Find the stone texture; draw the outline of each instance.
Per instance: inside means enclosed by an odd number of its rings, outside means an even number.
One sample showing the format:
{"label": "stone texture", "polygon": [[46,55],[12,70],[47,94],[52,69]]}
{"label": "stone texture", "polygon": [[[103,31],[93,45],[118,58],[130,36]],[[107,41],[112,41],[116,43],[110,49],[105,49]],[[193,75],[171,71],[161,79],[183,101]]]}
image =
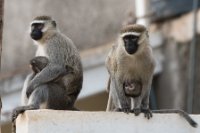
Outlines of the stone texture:
{"label": "stone texture", "polygon": [[[169,133],[200,133],[200,127],[195,128],[191,127],[183,118],[176,114],[154,114],[153,118],[149,120],[144,118],[143,114],[137,117],[133,114],[118,113],[104,112],[81,112],[46,110],[39,110],[35,111],[28,111],[18,117],[16,122],[17,126],[17,133],[75,133],[120,133],[124,132],[129,133]],[[200,124],[200,115],[191,115],[194,120]]]}

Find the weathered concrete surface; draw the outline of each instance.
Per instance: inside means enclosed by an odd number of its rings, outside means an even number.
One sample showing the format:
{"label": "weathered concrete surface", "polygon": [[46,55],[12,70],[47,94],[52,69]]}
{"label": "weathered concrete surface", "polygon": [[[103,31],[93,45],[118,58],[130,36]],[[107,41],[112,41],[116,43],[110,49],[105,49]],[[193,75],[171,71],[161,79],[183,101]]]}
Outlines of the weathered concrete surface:
{"label": "weathered concrete surface", "polygon": [[[75,133],[124,133],[122,132],[129,133],[186,133],[200,133],[200,127],[194,128],[189,125],[183,118],[176,114],[158,114],[154,115],[152,119],[148,120],[144,118],[143,114],[137,117],[132,114],[119,113],[97,112],[78,112],[66,111],[39,110],[35,111],[28,111],[18,117],[16,122],[17,126],[17,133]],[[200,124],[200,115],[191,115],[194,120]]]}

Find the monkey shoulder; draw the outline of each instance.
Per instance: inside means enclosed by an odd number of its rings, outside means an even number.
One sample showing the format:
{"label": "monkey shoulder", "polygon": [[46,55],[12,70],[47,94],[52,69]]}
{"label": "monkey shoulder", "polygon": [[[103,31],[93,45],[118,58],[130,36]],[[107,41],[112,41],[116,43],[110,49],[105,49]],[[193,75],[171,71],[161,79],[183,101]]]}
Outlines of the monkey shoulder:
{"label": "monkey shoulder", "polygon": [[113,50],[112,49],[109,53],[109,54],[106,59],[105,63],[107,68],[110,74],[111,73],[112,73],[116,71],[117,67],[117,62],[115,54],[115,51]]}

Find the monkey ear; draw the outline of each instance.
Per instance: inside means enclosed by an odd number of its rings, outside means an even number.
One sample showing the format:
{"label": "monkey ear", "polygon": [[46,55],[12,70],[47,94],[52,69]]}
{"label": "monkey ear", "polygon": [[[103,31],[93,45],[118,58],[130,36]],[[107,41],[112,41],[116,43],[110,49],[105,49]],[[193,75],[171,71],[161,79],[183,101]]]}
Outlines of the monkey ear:
{"label": "monkey ear", "polygon": [[52,21],[52,24],[55,28],[56,26],[56,22],[54,21]]}

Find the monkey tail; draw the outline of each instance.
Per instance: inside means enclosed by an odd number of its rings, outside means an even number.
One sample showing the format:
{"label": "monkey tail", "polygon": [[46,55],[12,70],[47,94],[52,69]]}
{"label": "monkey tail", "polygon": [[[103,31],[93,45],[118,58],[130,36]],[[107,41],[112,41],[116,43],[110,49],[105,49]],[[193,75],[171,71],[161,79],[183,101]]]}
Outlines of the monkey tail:
{"label": "monkey tail", "polygon": [[12,133],[16,133],[16,124],[14,120],[12,123]]}
{"label": "monkey tail", "polygon": [[193,127],[197,127],[198,125],[187,113],[182,110],[172,109],[165,109],[161,110],[152,110],[153,113],[177,113],[185,118],[189,124]]}

